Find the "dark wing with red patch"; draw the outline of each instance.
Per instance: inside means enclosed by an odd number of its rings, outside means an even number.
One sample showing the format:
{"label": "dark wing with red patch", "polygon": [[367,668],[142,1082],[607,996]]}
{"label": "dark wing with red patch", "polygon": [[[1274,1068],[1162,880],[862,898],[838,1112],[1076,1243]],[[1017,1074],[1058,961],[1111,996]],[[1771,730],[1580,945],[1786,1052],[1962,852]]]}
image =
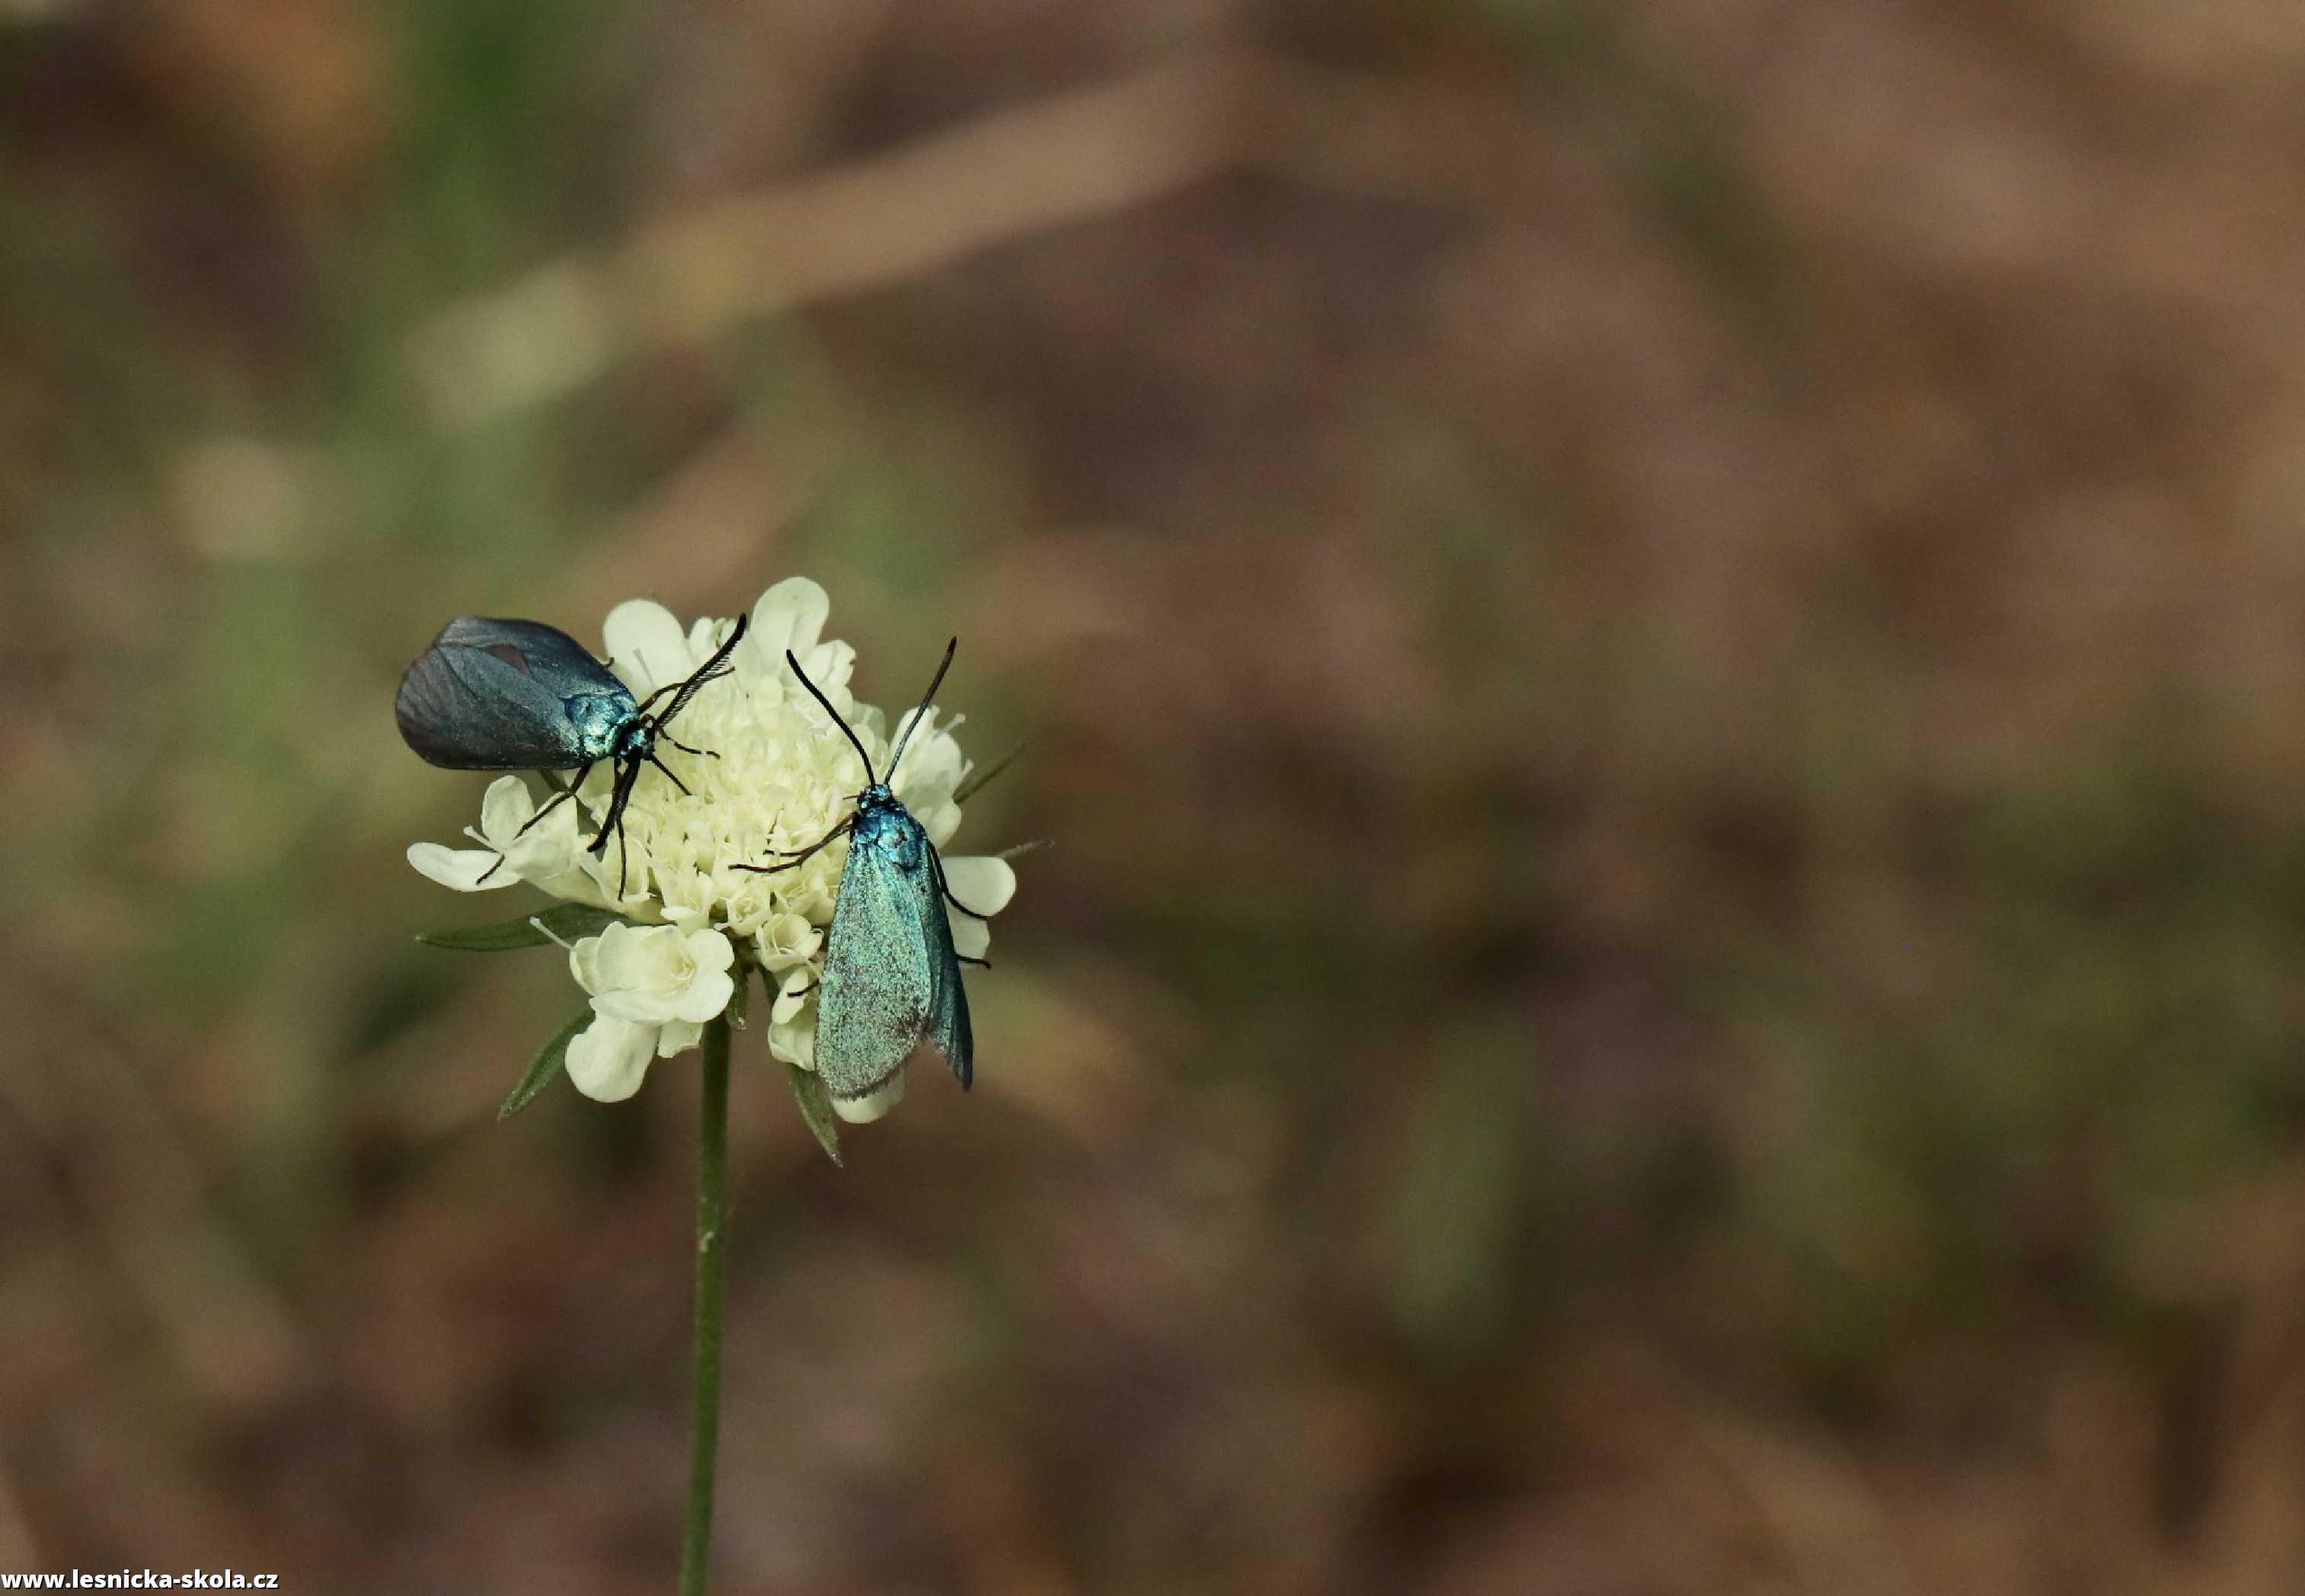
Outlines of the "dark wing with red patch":
{"label": "dark wing with red patch", "polygon": [[421,757],[438,766],[468,770],[567,770],[584,764],[565,703],[569,695],[623,690],[607,670],[566,635],[537,623],[465,617],[453,621],[405,672],[396,697],[396,716],[403,738]]}
{"label": "dark wing with red patch", "polygon": [[549,625],[521,619],[460,616],[447,625],[434,644],[453,644],[481,649],[542,684],[564,698],[586,694],[612,696],[628,691],[624,683],[575,639]]}

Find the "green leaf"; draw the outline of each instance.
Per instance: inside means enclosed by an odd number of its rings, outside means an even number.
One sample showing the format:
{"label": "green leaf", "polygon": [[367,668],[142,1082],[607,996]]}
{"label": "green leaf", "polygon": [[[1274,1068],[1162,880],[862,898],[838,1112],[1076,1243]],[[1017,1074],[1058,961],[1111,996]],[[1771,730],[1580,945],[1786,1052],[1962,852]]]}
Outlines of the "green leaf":
{"label": "green leaf", "polygon": [[502,1102],[497,1114],[498,1121],[506,1120],[524,1107],[563,1071],[567,1050],[577,1035],[586,1028],[594,1016],[590,1005],[583,1009],[538,1053],[522,1079]]}
{"label": "green leaf", "polygon": [[415,940],[425,945],[457,951],[498,952],[550,944],[555,936],[567,942],[598,934],[608,925],[619,922],[623,917],[608,909],[575,903],[560,903],[537,915],[485,926],[452,928],[421,934]]}
{"label": "green leaf", "polygon": [[787,1072],[804,1121],[836,1166],[844,1164],[838,1147],[838,1120],[826,1088],[815,1071],[787,1063]]}

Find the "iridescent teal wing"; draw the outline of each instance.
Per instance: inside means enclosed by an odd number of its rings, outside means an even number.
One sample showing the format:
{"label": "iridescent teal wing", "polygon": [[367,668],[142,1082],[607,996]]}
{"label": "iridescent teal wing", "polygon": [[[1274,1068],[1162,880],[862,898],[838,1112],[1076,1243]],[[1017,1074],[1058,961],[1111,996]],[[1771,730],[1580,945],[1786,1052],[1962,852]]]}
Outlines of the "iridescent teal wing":
{"label": "iridescent teal wing", "polygon": [[630,695],[605,667],[564,633],[535,622],[464,617],[453,620],[405,672],[396,701],[396,717],[404,739],[421,758],[442,767],[472,770],[566,770],[587,763],[566,704],[575,695]]}
{"label": "iridescent teal wing", "polygon": [[937,977],[926,930],[931,916],[943,925],[925,833],[898,805],[860,808],[844,866],[828,940],[815,1043],[816,1070],[832,1097],[859,1098],[882,1087],[895,1075],[929,1026],[936,997]]}
{"label": "iridescent teal wing", "polygon": [[965,1090],[973,1083],[973,1031],[961,969],[944,900],[948,890],[933,846],[923,834],[921,840],[932,866],[933,893],[929,908],[931,918],[926,937],[933,977],[930,1000],[931,1035]]}

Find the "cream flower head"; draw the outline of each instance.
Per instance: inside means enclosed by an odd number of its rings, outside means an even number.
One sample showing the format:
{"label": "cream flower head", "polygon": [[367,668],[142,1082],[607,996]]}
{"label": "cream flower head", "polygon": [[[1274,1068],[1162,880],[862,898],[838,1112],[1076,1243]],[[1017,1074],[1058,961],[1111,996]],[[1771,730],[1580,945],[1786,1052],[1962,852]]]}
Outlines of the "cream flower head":
{"label": "cream flower head", "polygon": [[[829,845],[796,867],[766,875],[735,868],[816,843],[845,818],[866,776],[855,748],[794,679],[784,657],[788,649],[880,764],[905,728],[849,691],[855,651],[844,641],[821,639],[829,598],[815,582],[795,576],[762,594],[723,675],[700,687],[673,730],[693,754],[660,738],[657,753],[688,790],[644,768],[623,815],[623,858],[613,836],[603,856],[591,856],[576,812],[581,804],[597,829],[607,811],[615,773],[604,765],[531,829],[537,805],[521,777],[502,776],[486,791],[473,850],[419,842],[407,850],[412,866],[458,892],[489,891],[523,881],[563,900],[612,912],[622,919],[572,945],[571,970],[591,998],[594,1020],[567,1047],[566,1071],[581,1092],[606,1101],[636,1091],[651,1060],[691,1048],[756,965],[777,994],[767,1034],[770,1053],[788,1063],[812,1070],[817,984],[847,844]],[[634,599],[609,611],[602,633],[609,667],[638,698],[694,674],[730,636],[733,620],[701,619],[685,629],[659,604]],[[952,734],[957,716],[941,723],[931,707],[889,781],[940,849],[961,822],[957,793],[970,767]],[[1001,858],[944,858],[951,893],[986,915],[1003,909],[1015,892],[1015,872]],[[948,911],[957,953],[982,960],[991,939],[983,921]],[[845,1119],[875,1119],[902,1095],[901,1073],[882,1095],[835,1106]]]}

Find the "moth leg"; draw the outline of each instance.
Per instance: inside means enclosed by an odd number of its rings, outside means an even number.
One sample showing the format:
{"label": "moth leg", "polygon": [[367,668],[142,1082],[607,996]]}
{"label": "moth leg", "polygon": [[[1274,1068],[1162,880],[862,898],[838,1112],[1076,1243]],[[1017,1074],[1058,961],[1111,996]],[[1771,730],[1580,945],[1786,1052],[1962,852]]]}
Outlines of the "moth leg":
{"label": "moth leg", "polygon": [[[641,762],[634,761],[619,771],[607,816],[588,851],[603,858],[610,832],[615,831],[621,841],[623,815],[633,788],[642,766]],[[620,899],[622,878],[620,875]]]}
{"label": "moth leg", "polygon": [[[593,765],[589,762],[579,769],[574,781],[564,786],[559,786],[554,797],[550,798],[520,828],[515,836],[523,834],[558,805],[574,798],[577,788],[589,773]],[[544,772],[547,780],[557,783],[557,772]]]}
{"label": "moth leg", "polygon": [[719,758],[719,755],[715,751],[694,748],[678,740],[659,728],[656,734],[659,738],[685,752],[697,756]]}
{"label": "moth leg", "polygon": [[990,916],[972,909],[957,899],[952,893],[945,878],[938,851],[931,844],[929,851],[939,890],[945,901],[956,909],[982,922],[989,923]]}
{"label": "moth leg", "polygon": [[496,860],[478,880],[475,884],[484,884],[506,864],[506,856],[499,852]]}
{"label": "moth leg", "polygon": [[988,969],[992,968],[991,961],[984,959],[963,955],[955,954],[957,962]]}
{"label": "moth leg", "polygon": [[646,756],[646,763],[654,766],[672,781],[684,795],[690,795],[690,789],[666,766],[651,753]]}
{"label": "moth leg", "polygon": [[775,874],[795,868],[825,847],[851,830],[855,822],[852,815],[807,849],[790,853],[771,853],[770,857],[787,859],[785,864],[771,866],[756,866],[743,864],[733,866],[735,869],[761,874]]}

